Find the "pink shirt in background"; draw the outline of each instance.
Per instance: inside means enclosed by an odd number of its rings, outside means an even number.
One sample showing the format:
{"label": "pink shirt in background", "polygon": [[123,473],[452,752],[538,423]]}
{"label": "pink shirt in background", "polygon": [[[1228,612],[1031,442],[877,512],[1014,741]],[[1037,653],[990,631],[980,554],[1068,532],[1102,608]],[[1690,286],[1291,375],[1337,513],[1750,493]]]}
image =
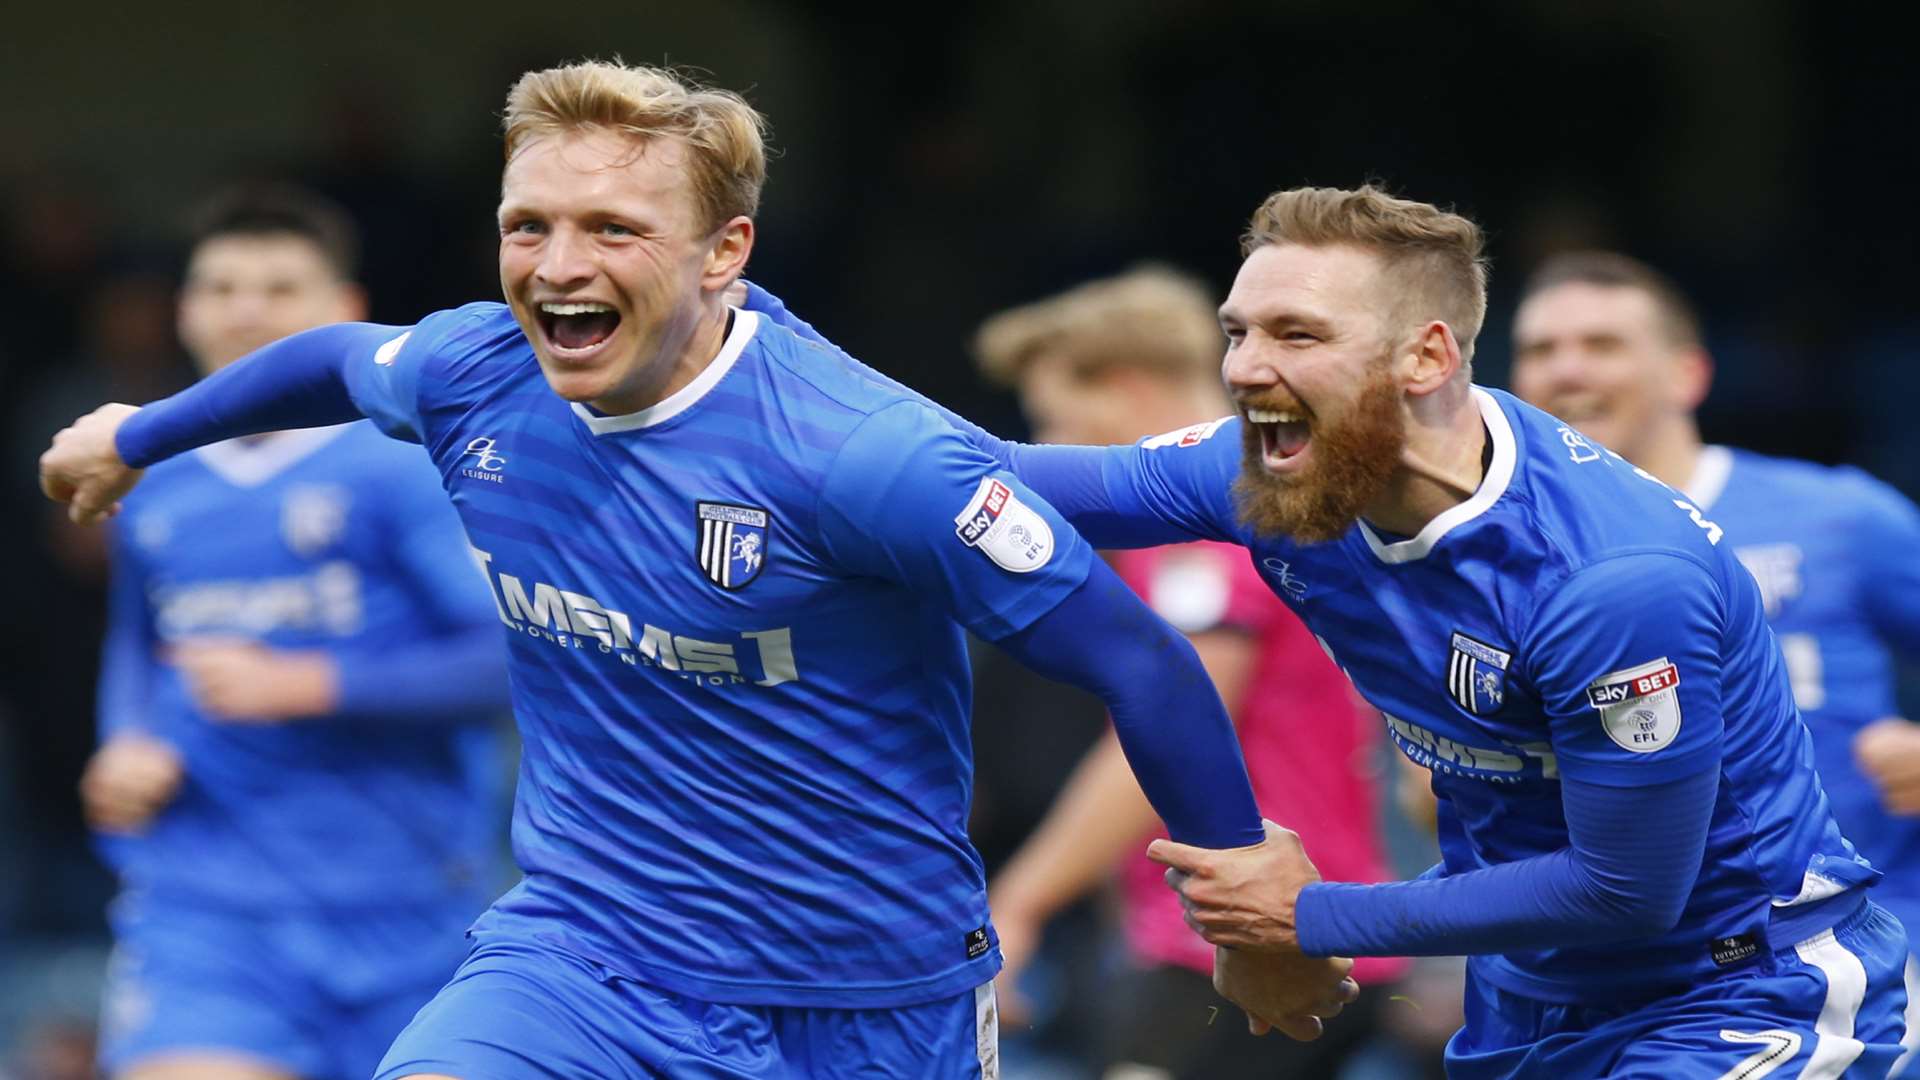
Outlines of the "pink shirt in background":
{"label": "pink shirt in background", "polygon": [[[1259,577],[1244,548],[1216,543],[1196,543],[1113,553],[1115,571],[1163,618],[1188,635],[1223,629],[1246,633],[1256,641],[1257,657],[1234,718],[1255,793],[1264,816],[1299,833],[1306,851],[1325,880],[1373,883],[1389,877],[1377,817],[1379,794],[1376,778],[1380,723],[1312,636]],[[1148,964],[1176,964],[1211,973],[1213,948],[1185,925],[1177,896],[1164,884],[1164,868],[1140,854],[1129,858],[1121,872],[1126,937],[1136,958]],[[1364,984],[1392,981],[1404,973],[1408,962],[1395,958],[1360,958],[1354,976]]]}

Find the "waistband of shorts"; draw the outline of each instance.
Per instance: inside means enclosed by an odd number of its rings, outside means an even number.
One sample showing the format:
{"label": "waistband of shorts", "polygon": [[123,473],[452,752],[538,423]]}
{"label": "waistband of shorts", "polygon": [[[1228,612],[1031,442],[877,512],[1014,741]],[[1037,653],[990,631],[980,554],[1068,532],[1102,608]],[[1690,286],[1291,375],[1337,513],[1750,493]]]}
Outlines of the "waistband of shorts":
{"label": "waistband of shorts", "polygon": [[1870,908],[1865,886],[1858,886],[1843,893],[1810,905],[1773,909],[1767,936],[1769,947],[1776,951],[1786,951],[1826,931],[1842,932],[1863,918]]}

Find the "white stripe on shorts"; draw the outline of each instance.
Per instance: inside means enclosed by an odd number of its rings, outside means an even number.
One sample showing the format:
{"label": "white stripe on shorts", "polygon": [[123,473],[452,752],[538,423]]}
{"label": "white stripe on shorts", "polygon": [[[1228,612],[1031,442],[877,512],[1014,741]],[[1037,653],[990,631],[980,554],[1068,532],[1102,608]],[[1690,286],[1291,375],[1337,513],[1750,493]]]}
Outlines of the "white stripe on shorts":
{"label": "white stripe on shorts", "polygon": [[1889,1079],[1903,1076],[1915,1056],[1916,1049],[1920,1049],[1920,960],[1909,954],[1905,968],[1905,984],[1907,995],[1907,1004],[1904,1016],[1906,1027],[1901,1042],[1904,1052],[1891,1068]]}
{"label": "white stripe on shorts", "polygon": [[1827,994],[1815,1026],[1817,1040],[1812,1054],[1800,1075],[1803,1080],[1836,1080],[1864,1052],[1865,1044],[1853,1037],[1856,1018],[1864,1000],[1867,979],[1863,963],[1838,941],[1830,929],[1795,945],[1795,951],[1803,962],[1821,971],[1827,980]]}
{"label": "white stripe on shorts", "polygon": [[976,987],[975,994],[976,1015],[975,1022],[977,1055],[980,1066],[982,1080],[999,1080],[1000,1074],[998,1050],[998,1023],[997,1000],[993,983],[987,982]]}

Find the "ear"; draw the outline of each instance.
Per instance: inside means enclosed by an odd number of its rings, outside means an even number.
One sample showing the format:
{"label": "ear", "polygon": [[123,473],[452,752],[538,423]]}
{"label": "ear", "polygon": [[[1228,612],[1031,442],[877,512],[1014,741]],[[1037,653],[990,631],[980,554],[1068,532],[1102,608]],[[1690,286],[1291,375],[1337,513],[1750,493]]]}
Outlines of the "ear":
{"label": "ear", "polygon": [[727,222],[716,232],[706,253],[702,273],[701,285],[703,290],[717,293],[723,291],[742,275],[747,264],[754,241],[755,229],[753,221],[746,216],[737,216]]}
{"label": "ear", "polygon": [[1710,355],[1704,347],[1695,346],[1684,350],[1677,355],[1674,362],[1674,378],[1672,383],[1675,402],[1684,412],[1692,413],[1702,404],[1710,389],[1713,375],[1713,363]]}
{"label": "ear", "polygon": [[1463,366],[1463,359],[1457,339],[1448,323],[1435,319],[1420,329],[1409,351],[1402,356],[1407,368],[1406,392],[1416,396],[1426,396],[1449,384]]}

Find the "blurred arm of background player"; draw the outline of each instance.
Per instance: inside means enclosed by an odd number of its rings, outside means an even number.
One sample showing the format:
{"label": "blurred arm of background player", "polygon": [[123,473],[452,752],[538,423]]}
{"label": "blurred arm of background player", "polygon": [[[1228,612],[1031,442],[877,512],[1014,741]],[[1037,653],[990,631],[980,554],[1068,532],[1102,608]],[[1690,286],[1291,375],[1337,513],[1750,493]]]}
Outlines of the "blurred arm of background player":
{"label": "blurred arm of background player", "polygon": [[[1920,547],[1920,510],[1893,489],[1885,489],[1877,512],[1866,518],[1851,538],[1858,546],[1861,559],[1866,563],[1864,601],[1873,628],[1900,656],[1910,662],[1920,658],[1920,561],[1912,556]],[[1885,718],[1863,727],[1855,736],[1852,750],[1861,772],[1873,783],[1888,814],[1920,816],[1920,724],[1898,716]]]}
{"label": "blurred arm of background player", "polygon": [[126,551],[115,550],[112,558],[107,633],[103,643],[97,709],[101,746],[87,762],[79,787],[85,817],[94,828],[107,833],[136,833],[173,799],[185,777],[181,756],[165,733],[149,729],[149,702],[156,643],[146,602],[146,590],[136,562]]}
{"label": "blurred arm of background player", "polygon": [[[1055,914],[1107,879],[1124,856],[1142,846],[1159,821],[1129,768],[1118,740],[1110,730],[1083,758],[1044,819],[990,885],[989,903],[1006,963],[997,981],[1003,1015],[1016,1024],[1026,1017],[1026,1007],[1016,983],[1037,949],[1045,924]],[[1241,694],[1257,655],[1250,637],[1235,630],[1217,630],[1188,635],[1230,715],[1237,716]]]}

